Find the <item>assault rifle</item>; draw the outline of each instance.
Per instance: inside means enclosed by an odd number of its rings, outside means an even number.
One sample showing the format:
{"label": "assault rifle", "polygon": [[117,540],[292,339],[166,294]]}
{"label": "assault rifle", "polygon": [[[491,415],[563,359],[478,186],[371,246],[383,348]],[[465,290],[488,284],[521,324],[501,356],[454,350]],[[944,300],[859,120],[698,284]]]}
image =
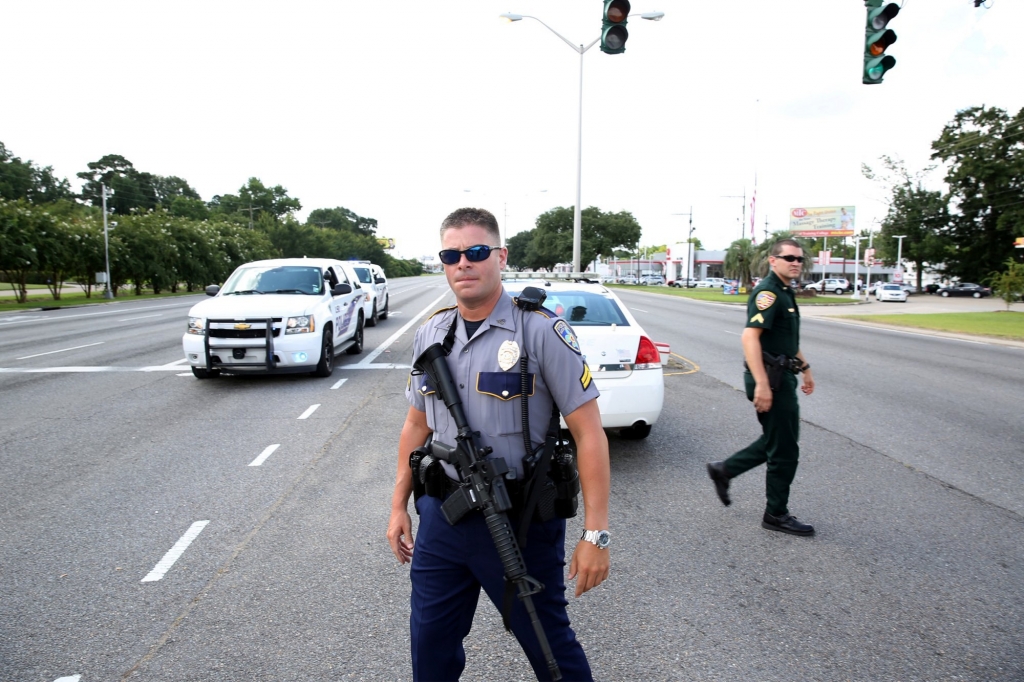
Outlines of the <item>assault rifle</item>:
{"label": "assault rifle", "polygon": [[[509,468],[504,459],[485,459],[493,450],[489,447],[481,448],[478,443],[479,432],[474,432],[470,427],[447,362],[447,353],[441,343],[435,343],[427,348],[415,361],[414,369],[428,375],[457,426],[456,444],[452,446],[433,440],[430,446],[434,456],[453,465],[459,473],[461,484],[442,504],[442,512],[449,523],[453,525],[472,509],[481,511],[503,566],[505,579],[517,589],[518,597],[523,603],[541,647],[549,671],[553,680],[561,680],[561,674],[532,601],[532,595],[544,590],[543,584],[527,574],[527,567],[507,514],[513,506],[504,480]],[[522,519],[521,523],[529,523],[530,519]]]}

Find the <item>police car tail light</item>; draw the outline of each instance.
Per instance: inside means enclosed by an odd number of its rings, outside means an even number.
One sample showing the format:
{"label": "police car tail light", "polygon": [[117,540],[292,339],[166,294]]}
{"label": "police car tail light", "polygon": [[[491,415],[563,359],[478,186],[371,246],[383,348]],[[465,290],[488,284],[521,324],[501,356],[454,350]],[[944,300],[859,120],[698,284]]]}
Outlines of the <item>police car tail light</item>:
{"label": "police car tail light", "polygon": [[660,369],[662,365],[659,351],[656,345],[646,336],[641,336],[640,339],[634,369]]}

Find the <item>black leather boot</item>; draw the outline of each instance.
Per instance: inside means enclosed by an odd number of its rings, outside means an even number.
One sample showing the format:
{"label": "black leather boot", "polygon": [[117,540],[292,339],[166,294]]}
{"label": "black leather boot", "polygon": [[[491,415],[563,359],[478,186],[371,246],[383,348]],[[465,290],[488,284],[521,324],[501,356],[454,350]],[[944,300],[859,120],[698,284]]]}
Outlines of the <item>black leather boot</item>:
{"label": "black leather boot", "polygon": [[788,513],[781,516],[773,516],[765,511],[761,526],[766,529],[802,536],[809,536],[814,534],[814,529],[812,525],[799,522],[796,517]]}
{"label": "black leather boot", "polygon": [[724,461],[719,461],[706,464],[709,476],[714,483],[716,492],[720,500],[725,506],[729,506],[731,502],[728,492],[729,484],[729,477],[726,471]]}

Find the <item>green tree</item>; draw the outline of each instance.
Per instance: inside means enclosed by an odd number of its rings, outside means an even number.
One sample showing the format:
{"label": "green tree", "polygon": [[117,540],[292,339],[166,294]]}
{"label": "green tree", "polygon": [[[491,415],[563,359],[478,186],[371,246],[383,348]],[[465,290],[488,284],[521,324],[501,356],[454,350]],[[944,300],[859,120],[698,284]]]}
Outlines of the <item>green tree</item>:
{"label": "green tree", "polygon": [[923,275],[927,269],[941,268],[946,257],[949,241],[946,232],[950,223],[947,200],[941,192],[924,189],[923,179],[933,168],[927,168],[915,174],[910,173],[901,160],[883,156],[881,160],[885,171],[880,175],[866,165],[862,165],[862,173],[869,179],[880,181],[890,194],[888,211],[881,224],[880,234],[873,241],[877,259],[890,266],[895,265],[900,251],[896,235],[904,235],[901,257],[914,263],[917,276],[917,290],[921,291]]}
{"label": "green tree", "polygon": [[53,173],[52,166],[38,167],[31,161],[23,161],[8,150],[4,144],[0,141],[0,199],[13,200],[24,199],[34,204],[49,203],[73,198],[68,180],[57,178]]}
{"label": "green tree", "polygon": [[[612,256],[617,249],[632,247],[640,241],[641,226],[627,210],[615,213],[601,211],[595,207],[588,207],[581,212],[581,267],[585,267],[599,256],[606,257]],[[538,216],[534,235],[526,254],[530,268],[550,268],[557,264],[572,261],[574,209],[570,207],[557,207]]]}
{"label": "green tree", "polygon": [[368,236],[375,235],[377,227],[377,219],[361,217],[343,206],[329,209],[316,209],[311,211],[306,221],[308,225],[338,230],[344,230]]}
{"label": "green tree", "polygon": [[42,219],[42,212],[23,199],[8,201],[0,199],[0,273],[13,289],[16,302],[23,303],[27,300],[27,279],[29,274],[37,269],[38,261],[36,242],[38,232],[45,229],[46,221]]}
{"label": "green tree", "polygon": [[995,294],[1001,297],[1006,304],[1008,311],[1011,303],[1024,299],[1024,263],[1020,263],[1009,257],[1004,264],[1006,269],[1002,271],[993,271],[987,279]]}
{"label": "green tree", "polygon": [[159,202],[156,186],[157,176],[147,173],[139,172],[129,160],[122,156],[110,153],[97,161],[86,164],[89,170],[76,174],[84,181],[80,198],[95,206],[102,206],[102,196],[101,185],[106,185],[108,190],[107,209],[114,213],[126,215],[133,209],[147,210],[156,208]]}
{"label": "green tree", "polygon": [[723,266],[726,276],[740,281],[741,286],[750,288],[752,281],[752,275],[757,255],[756,249],[750,239],[743,238],[733,241],[726,251]]}
{"label": "green tree", "polygon": [[527,230],[519,233],[507,239],[506,244],[508,251],[508,256],[507,263],[510,268],[517,270],[524,270],[529,267],[527,257],[533,237],[534,230]]}
{"label": "green tree", "polygon": [[296,198],[288,196],[287,190],[281,185],[266,187],[259,178],[251,177],[239,190],[238,194],[215,195],[209,204],[212,213],[237,221],[239,214],[244,214],[244,220],[254,224],[258,217],[265,215],[279,221],[286,215],[302,209],[301,202]]}
{"label": "green tree", "polygon": [[1024,203],[1020,199],[1024,181],[1024,145],[1020,139],[1024,130],[1024,108],[1011,118],[1003,109],[981,106],[960,111],[932,144],[932,158],[944,161],[951,214],[947,234],[950,244],[944,255],[946,274],[964,281],[981,281],[989,273],[998,269],[1008,256],[1020,263],[1024,259],[1024,253],[1014,254],[1012,248],[1014,237],[1024,236]]}

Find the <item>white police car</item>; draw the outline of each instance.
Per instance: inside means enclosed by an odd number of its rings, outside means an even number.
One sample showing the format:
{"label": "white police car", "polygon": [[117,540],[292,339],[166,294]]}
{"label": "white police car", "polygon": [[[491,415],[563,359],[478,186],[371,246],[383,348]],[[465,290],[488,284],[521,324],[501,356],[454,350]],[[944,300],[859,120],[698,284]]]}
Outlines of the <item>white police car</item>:
{"label": "white police car", "polygon": [[664,396],[662,353],[667,356],[669,352],[668,344],[655,344],[615,294],[597,281],[598,277],[595,273],[576,274],[575,278],[587,277],[593,282],[575,281],[574,276],[562,273],[511,273],[502,274],[505,291],[515,296],[528,286],[539,287],[547,295],[543,305],[569,322],[575,333],[585,360],[600,393],[598,402],[603,428],[619,430],[620,437],[636,439],[646,438],[662,412]]}
{"label": "white police car", "polygon": [[346,261],[352,268],[356,275],[358,284],[365,291],[364,306],[364,316],[368,327],[376,326],[378,320],[385,320],[389,314],[389,294],[386,276],[381,267],[368,261]]}
{"label": "white police car", "polygon": [[327,377],[333,373],[335,356],[342,351],[355,355],[362,351],[365,319],[362,307],[364,291],[355,286],[356,276],[350,265],[337,260],[316,258],[292,258],[257,261],[242,265],[233,272],[222,287],[210,286],[205,292],[214,298],[196,304],[189,312],[187,329],[183,337],[183,350],[194,375],[202,380],[223,372],[311,372],[314,376]]}

